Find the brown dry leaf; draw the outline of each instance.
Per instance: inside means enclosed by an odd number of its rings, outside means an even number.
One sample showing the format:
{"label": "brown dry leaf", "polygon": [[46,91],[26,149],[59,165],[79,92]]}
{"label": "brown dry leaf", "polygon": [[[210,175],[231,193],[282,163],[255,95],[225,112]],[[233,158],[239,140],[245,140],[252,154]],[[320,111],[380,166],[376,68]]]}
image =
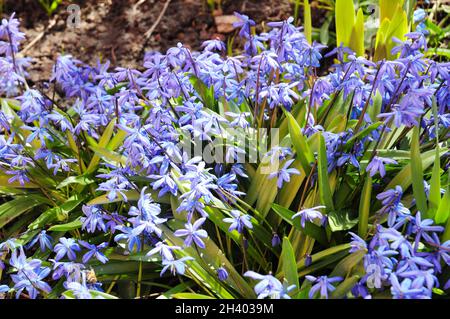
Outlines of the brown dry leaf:
{"label": "brown dry leaf", "polygon": [[218,16],[214,17],[215,23],[217,27],[217,31],[220,33],[229,33],[233,31],[234,30],[233,23],[238,22],[239,20],[236,16],[232,15],[221,15],[223,16]]}

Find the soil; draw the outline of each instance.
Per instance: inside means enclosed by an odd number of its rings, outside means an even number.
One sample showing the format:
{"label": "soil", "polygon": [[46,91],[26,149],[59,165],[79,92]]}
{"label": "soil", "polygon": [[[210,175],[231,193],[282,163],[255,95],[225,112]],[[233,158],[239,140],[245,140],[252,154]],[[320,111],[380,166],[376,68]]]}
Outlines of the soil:
{"label": "soil", "polygon": [[[144,35],[153,25],[162,11],[167,0],[139,0],[63,1],[52,15],[48,15],[36,0],[6,0],[3,5],[3,13],[5,17],[15,12],[22,22],[21,26],[27,37],[24,47],[43,33],[42,38],[26,51],[25,55],[34,59],[30,69],[31,81],[35,82],[48,78],[53,64],[58,54],[65,53],[91,64],[96,63],[97,59],[110,60],[112,66],[139,67],[145,51],[157,50],[163,52],[180,42],[194,50],[199,49],[203,41],[218,37],[225,40],[229,34],[218,34],[214,18],[215,15],[231,15],[236,11],[246,14],[256,21],[261,29],[262,22],[283,20],[294,14],[293,2],[289,0],[221,0],[221,10],[212,11],[205,0],[171,0],[162,18],[154,30],[151,37],[147,40]],[[80,8],[80,22],[75,28],[68,26],[67,21],[70,13],[66,10],[70,4],[77,4]],[[313,25],[321,22],[320,10],[313,10]],[[55,23],[51,28],[47,28],[53,19]]]}

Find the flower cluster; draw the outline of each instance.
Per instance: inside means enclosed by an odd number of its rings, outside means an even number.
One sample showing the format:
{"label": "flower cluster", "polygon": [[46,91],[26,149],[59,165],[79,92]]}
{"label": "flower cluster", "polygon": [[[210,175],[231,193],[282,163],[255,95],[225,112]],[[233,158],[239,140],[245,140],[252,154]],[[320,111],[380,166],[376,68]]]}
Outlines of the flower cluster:
{"label": "flower cluster", "polygon": [[374,289],[384,290],[389,287],[393,297],[397,299],[428,299],[432,297],[433,289],[441,288],[437,276],[442,273],[443,267],[450,265],[449,251],[450,239],[442,243],[439,234],[444,231],[444,227],[435,225],[432,219],[422,219],[420,210],[414,217],[409,210],[402,205],[400,201],[402,194],[401,187],[397,186],[395,190],[388,190],[379,196],[383,201],[383,206],[379,213],[384,214],[388,211],[389,219],[393,224],[388,228],[378,225],[374,237],[367,243],[355,234],[351,233],[353,238],[351,252],[355,253],[362,250],[366,252],[363,263],[366,273],[352,292],[357,296],[361,296],[365,298],[371,298],[370,291]]}
{"label": "flower cluster", "polygon": [[[269,30],[257,35],[253,19],[236,13],[243,46],[238,55],[228,56],[225,44],[218,40],[205,41],[202,52],[192,52],[181,43],[163,53],[147,52],[141,70],[119,67],[112,70],[107,62],[99,61],[92,67],[68,55],[59,56],[46,87],[27,86],[26,59],[17,55],[24,36],[14,15],[0,24],[0,173],[1,193],[15,198],[0,207],[0,225],[7,225],[7,237],[0,245],[0,273],[0,293],[26,297],[109,298],[95,275],[114,288],[117,273],[102,264],[121,264],[124,280],[137,283],[136,296],[140,296],[143,278],[163,281],[170,273],[183,290],[195,285],[218,297],[290,298],[294,297],[331,298],[345,290],[336,288],[359,276],[348,293],[341,297],[369,297],[389,290],[393,298],[430,298],[437,288],[447,289],[440,276],[449,265],[448,214],[448,189],[441,192],[440,185],[446,183],[443,171],[448,169],[448,150],[444,149],[450,135],[450,64],[436,62],[425,57],[426,43],[423,33],[412,32],[392,51],[399,56],[395,61],[370,61],[341,46],[326,54],[337,59],[331,70],[321,74],[324,45],[309,42],[292,20],[268,23]],[[364,254],[344,277],[341,263],[336,274],[324,274],[321,269],[345,257],[335,244],[346,245],[345,233],[358,223],[361,237],[353,233],[350,254]],[[263,135],[269,148],[255,165],[238,161],[250,153],[249,140],[261,127],[277,134],[278,141]],[[301,261],[302,282],[289,282],[284,270],[293,255],[296,274]],[[214,156],[225,148],[225,161],[209,162],[194,150],[206,146]],[[365,189],[377,194],[378,202],[364,206]],[[25,224],[9,227],[8,223],[26,212]],[[243,133],[242,141],[229,137],[229,128]],[[264,175],[265,161],[281,164]],[[360,218],[355,224],[351,218],[360,199]],[[434,161],[435,166],[429,175],[422,174]],[[253,290],[245,277],[258,281]],[[417,136],[417,148],[408,145]],[[430,185],[422,178],[432,174]],[[411,165],[418,155],[421,165]],[[191,280],[186,284],[180,280],[182,276]],[[418,184],[416,168],[421,166]],[[414,182],[406,177],[413,171]],[[408,189],[412,183],[414,199]]]}

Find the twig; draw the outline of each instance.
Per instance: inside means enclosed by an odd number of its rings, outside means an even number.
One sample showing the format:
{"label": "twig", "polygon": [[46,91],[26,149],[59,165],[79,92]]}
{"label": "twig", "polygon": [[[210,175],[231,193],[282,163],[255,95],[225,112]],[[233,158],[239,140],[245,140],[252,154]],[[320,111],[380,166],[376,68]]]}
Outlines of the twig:
{"label": "twig", "polygon": [[23,55],[37,43],[41,40],[46,33],[56,24],[56,18],[55,18],[51,20],[45,29],[30,42],[21,52],[19,53]]}
{"label": "twig", "polygon": [[167,0],[157,19],[151,27],[144,35],[147,40],[149,39],[160,22],[166,11],[171,1],[172,0]]}

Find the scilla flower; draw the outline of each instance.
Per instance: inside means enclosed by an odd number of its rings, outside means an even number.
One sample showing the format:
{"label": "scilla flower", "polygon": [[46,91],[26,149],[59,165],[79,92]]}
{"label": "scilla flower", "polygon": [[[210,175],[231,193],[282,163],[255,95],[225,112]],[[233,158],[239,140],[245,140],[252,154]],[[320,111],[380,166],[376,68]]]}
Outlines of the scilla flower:
{"label": "scilla flower", "polygon": [[251,218],[249,215],[245,214],[241,214],[241,212],[236,210],[233,210],[229,213],[234,217],[232,218],[224,218],[223,221],[231,224],[228,230],[229,231],[237,230],[240,233],[242,233],[245,227],[250,229],[254,228],[251,222]]}
{"label": "scilla flower", "polygon": [[304,209],[293,215],[292,218],[293,219],[300,216],[301,218],[301,224],[304,229],[306,221],[308,221],[312,223],[316,220],[323,220],[324,216],[317,210],[322,209],[327,207],[324,206],[318,206],[310,208]]}

